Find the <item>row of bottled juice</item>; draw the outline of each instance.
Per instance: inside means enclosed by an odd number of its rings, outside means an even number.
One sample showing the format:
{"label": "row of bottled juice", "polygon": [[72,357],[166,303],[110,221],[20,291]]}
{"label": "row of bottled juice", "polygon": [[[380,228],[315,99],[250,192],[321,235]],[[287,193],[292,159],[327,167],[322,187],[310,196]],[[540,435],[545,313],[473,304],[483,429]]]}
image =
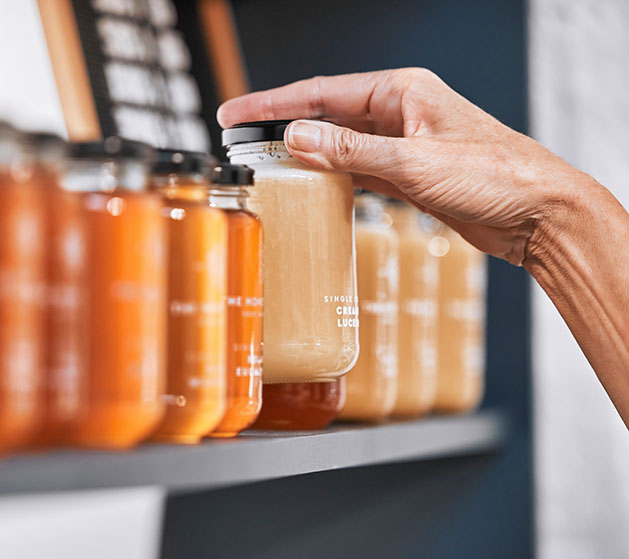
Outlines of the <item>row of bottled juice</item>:
{"label": "row of bottled juice", "polygon": [[264,429],[318,429],[335,419],[378,420],[390,416],[418,416],[431,410],[457,412],[473,408],[481,398],[483,381],[484,258],[457,235],[406,204],[384,204],[375,196],[358,196],[354,228],[354,194],[350,175],[304,167],[287,152],[282,140],[287,121],[241,124],[222,134],[231,163],[217,164],[206,154],[153,149],[114,136],[103,141],[67,144],[51,134],[24,134],[3,123],[0,128],[0,450],[67,445],[102,448],[127,448],[143,440],[194,443],[206,436],[230,437],[251,426]]}

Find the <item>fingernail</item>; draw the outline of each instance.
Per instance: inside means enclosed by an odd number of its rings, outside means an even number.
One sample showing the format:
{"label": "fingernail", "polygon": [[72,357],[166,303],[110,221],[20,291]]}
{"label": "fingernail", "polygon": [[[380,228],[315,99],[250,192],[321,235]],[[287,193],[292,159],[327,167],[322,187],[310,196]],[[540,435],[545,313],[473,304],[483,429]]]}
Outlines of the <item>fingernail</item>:
{"label": "fingernail", "polygon": [[222,104],[217,110],[216,114],[216,118],[219,124],[219,125],[223,126],[223,118],[224,109]]}
{"label": "fingernail", "polygon": [[291,123],[287,130],[287,142],[289,146],[297,150],[305,152],[317,152],[320,148],[322,132],[319,123],[305,120],[301,120]]}

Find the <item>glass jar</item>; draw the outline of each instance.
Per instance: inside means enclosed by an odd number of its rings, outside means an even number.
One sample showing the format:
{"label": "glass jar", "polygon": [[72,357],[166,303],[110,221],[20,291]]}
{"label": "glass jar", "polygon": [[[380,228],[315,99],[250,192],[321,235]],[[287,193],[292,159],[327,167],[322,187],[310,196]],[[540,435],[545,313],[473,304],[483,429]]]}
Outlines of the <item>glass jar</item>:
{"label": "glass jar", "polygon": [[347,400],[339,418],[354,420],[380,420],[392,412],[397,396],[397,363],[398,279],[399,273],[397,233],[391,227],[391,218],[385,213],[382,199],[370,194],[362,194],[356,197],[356,238],[359,304],[360,308],[360,325],[359,336],[361,351],[355,367],[346,375]]}
{"label": "glass jar", "polygon": [[42,410],[40,404],[40,373],[42,354],[43,289],[44,281],[43,222],[44,207],[32,180],[33,166],[33,154],[24,143],[24,137],[8,124],[0,123],[0,356],[0,453],[25,444],[34,433],[42,418]]}
{"label": "glass jar", "polygon": [[316,170],[303,165],[289,154],[283,142],[283,135],[289,120],[242,124],[223,131],[223,144],[228,147],[228,155],[232,163],[248,165],[255,170],[255,185],[248,202],[249,208],[261,217],[265,232],[264,255],[264,297],[265,301],[263,382],[268,383],[304,382],[338,378],[352,367],[358,355],[358,309],[356,288],[352,178],[348,174]]}
{"label": "glass jar", "polygon": [[49,446],[63,439],[65,433],[77,418],[80,411],[81,383],[86,367],[86,355],[81,346],[81,316],[80,299],[84,272],[83,263],[76,248],[85,243],[85,231],[81,216],[81,194],[74,192],[68,192],[59,187],[60,175],[66,151],[66,143],[56,135],[47,133],[28,134],[27,142],[34,151],[35,161],[33,183],[39,197],[49,211],[45,212],[43,226],[45,233],[45,299],[43,333],[44,343],[43,376],[40,384],[42,420],[36,433],[30,443],[33,448]]}
{"label": "glass jar", "polygon": [[210,205],[223,210],[227,218],[228,238],[227,281],[227,408],[222,420],[212,433],[211,437],[232,437],[251,425],[258,416],[262,403],[262,358],[263,295],[262,245],[263,231],[260,219],[247,208],[248,188],[253,185],[253,171],[245,166],[224,163],[214,167],[212,175],[212,187],[210,193]]}
{"label": "glass jar", "polygon": [[111,137],[103,141],[71,144],[62,185],[67,191],[81,193],[80,210],[85,232],[84,239],[75,239],[66,248],[75,260],[83,264],[84,278],[84,295],[82,301],[82,342],[86,344],[87,355],[79,417],[69,435],[69,442],[85,447],[126,448],[146,437],[156,426],[163,412],[165,310],[165,289],[166,281],[164,225],[161,197],[147,190],[151,150],[142,144]]}
{"label": "glass jar", "polygon": [[319,430],[328,426],[338,415],[345,403],[345,376],[335,380],[318,382],[298,383],[264,384],[263,389],[263,405],[257,420],[254,425],[253,429],[272,430]]}
{"label": "glass jar", "polygon": [[447,413],[459,413],[471,410],[479,405],[484,392],[486,294],[487,259],[485,255],[472,246],[457,233],[442,224],[429,243],[429,250],[438,257],[440,272],[438,315],[438,369],[435,411]]}
{"label": "glass jar", "polygon": [[408,204],[393,201],[387,205],[387,213],[391,216],[393,225],[399,236],[399,271],[398,348],[398,391],[393,413],[397,416],[419,416],[431,410],[435,401],[437,386],[437,305],[439,270],[437,257],[432,254],[428,247],[431,237],[431,228],[435,222]]}
{"label": "glass jar", "polygon": [[158,150],[155,155],[152,180],[153,188],[162,195],[164,203],[164,219],[168,237],[168,268],[167,373],[165,401],[166,411],[164,418],[153,435],[154,440],[191,444],[197,442],[221,421],[226,407],[225,355],[226,317],[225,298],[226,290],[227,222],[224,212],[208,205],[209,183],[207,178],[212,163],[206,154],[166,150]]}

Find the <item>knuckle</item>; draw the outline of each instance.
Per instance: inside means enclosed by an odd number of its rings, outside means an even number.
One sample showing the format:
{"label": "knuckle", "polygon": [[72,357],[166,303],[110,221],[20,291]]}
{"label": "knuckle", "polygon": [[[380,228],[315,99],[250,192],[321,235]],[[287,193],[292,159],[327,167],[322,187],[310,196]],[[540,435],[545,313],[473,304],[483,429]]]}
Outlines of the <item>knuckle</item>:
{"label": "knuckle", "polygon": [[361,136],[348,129],[342,129],[334,136],[333,143],[333,149],[336,161],[340,163],[346,163],[356,157],[356,155],[362,145]]}
{"label": "knuckle", "polygon": [[423,68],[415,68],[417,79],[420,79],[424,81],[434,81],[438,79],[435,73],[432,71],[426,68],[421,67]]}
{"label": "knuckle", "polygon": [[273,97],[269,92],[265,92],[263,97],[261,99],[260,106],[260,110],[261,120],[273,120],[276,118],[275,115],[276,113],[274,104]]}
{"label": "knuckle", "polygon": [[310,118],[320,118],[325,116],[325,105],[322,94],[322,83],[325,78],[326,77],[319,75],[310,78],[310,86],[308,89],[309,93],[307,101]]}
{"label": "knuckle", "polygon": [[421,67],[412,67],[410,68],[405,68],[400,70],[400,81],[407,86],[416,83],[429,83],[438,79],[436,75],[429,69]]}

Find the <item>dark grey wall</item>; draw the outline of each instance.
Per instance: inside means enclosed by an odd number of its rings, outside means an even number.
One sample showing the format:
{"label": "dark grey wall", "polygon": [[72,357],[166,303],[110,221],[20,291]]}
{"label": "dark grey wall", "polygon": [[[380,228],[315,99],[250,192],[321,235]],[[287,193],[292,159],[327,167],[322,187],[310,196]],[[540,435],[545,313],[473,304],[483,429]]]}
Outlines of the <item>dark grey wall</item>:
{"label": "dark grey wall", "polygon": [[268,88],[317,74],[332,74],[367,71],[406,66],[424,66],[434,71],[459,92],[510,126],[522,131],[526,130],[526,69],[524,23],[524,2],[520,0],[324,0],[276,0],[272,1],[234,0],[233,5],[253,89]]}
{"label": "dark grey wall", "polygon": [[[165,523],[164,557],[267,557],[272,558],[347,557],[433,557],[441,559],[532,558],[533,536],[530,356],[530,320],[528,279],[524,271],[493,259],[490,263],[487,347],[487,395],[483,406],[503,408],[511,419],[512,433],[505,451],[494,455],[328,472],[195,495],[171,496]],[[267,88],[317,74],[331,74],[409,66],[426,66],[440,75],[451,86],[508,125],[525,132],[527,120],[525,14],[524,0],[343,0],[289,1],[234,0],[233,4],[253,89]]]}

